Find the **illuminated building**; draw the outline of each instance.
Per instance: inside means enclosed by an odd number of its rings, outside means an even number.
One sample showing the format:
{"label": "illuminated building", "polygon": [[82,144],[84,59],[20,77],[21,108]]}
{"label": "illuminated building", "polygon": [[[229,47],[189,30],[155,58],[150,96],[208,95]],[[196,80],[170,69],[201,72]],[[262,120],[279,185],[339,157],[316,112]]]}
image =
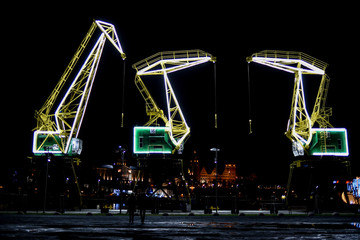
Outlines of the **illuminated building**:
{"label": "illuminated building", "polygon": [[[354,205],[352,204],[359,205],[360,205],[360,177],[357,177],[351,181],[347,181],[346,183],[347,185],[347,191],[344,191],[341,196],[342,200],[347,204]],[[333,181],[337,183],[340,181]]]}
{"label": "illuminated building", "polygon": [[194,185],[199,182],[200,178],[200,168],[199,161],[196,155],[196,151],[194,151],[194,158],[189,161],[188,173],[190,182]]}
{"label": "illuminated building", "polygon": [[[234,184],[237,178],[236,173],[236,164],[225,164],[225,168],[222,174],[218,173],[218,181],[219,187],[224,187],[229,186],[232,184]],[[211,173],[208,173],[205,168],[204,166],[200,172],[199,177],[198,179],[202,186],[207,187],[212,186],[215,181],[216,175],[216,169],[214,168]]]}
{"label": "illuminated building", "polygon": [[132,167],[128,166],[125,160],[123,166],[121,160],[120,160],[110,165],[102,165],[96,168],[98,187],[98,191],[107,194],[111,194],[117,189],[121,189],[125,190],[132,189],[137,180],[142,182],[143,177],[138,175],[138,170],[132,168]]}

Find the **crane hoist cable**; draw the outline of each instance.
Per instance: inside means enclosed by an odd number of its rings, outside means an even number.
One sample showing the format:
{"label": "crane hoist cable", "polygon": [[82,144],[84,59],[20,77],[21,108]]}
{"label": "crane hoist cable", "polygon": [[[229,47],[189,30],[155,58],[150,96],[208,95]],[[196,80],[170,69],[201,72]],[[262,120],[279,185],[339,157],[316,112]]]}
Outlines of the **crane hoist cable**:
{"label": "crane hoist cable", "polygon": [[218,123],[217,106],[217,82],[216,61],[214,61],[214,127],[215,129],[218,128]]}
{"label": "crane hoist cable", "polygon": [[[103,50],[106,41],[109,41],[119,53],[123,60],[127,57],[123,51],[116,31],[114,25],[103,21],[95,20],[89,30],[66,69],[55,88],[41,109],[35,112],[35,117],[37,120],[37,126],[34,130],[33,139],[33,153],[38,156],[46,155],[50,153],[56,156],[70,156],[80,154],[82,149],[82,142],[78,137],[79,132],[84,116],[91,91],[96,74]],[[64,96],[61,100],[54,114],[50,114],[58,96],[83,53],[94,33],[96,28],[100,29],[101,33],[74,79]]]}
{"label": "crane hoist cable", "polygon": [[247,66],[248,82],[248,107],[249,123],[249,134],[252,134],[252,123],[251,106],[251,93],[250,76],[250,62],[248,62]]}
{"label": "crane hoist cable", "polygon": [[121,105],[122,103],[121,108],[121,128],[125,127],[124,126],[124,119],[125,103],[125,74],[126,65],[126,61],[124,58],[123,65],[123,71],[122,88],[122,100]]}

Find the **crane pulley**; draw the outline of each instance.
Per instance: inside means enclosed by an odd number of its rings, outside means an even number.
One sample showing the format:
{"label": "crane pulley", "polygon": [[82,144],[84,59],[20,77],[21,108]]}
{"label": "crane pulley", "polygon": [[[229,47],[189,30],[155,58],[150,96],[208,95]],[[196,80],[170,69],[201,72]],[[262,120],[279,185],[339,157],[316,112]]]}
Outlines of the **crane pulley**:
{"label": "crane pulley", "polygon": [[[295,156],[303,155],[307,153],[311,155],[339,155],[343,156],[348,154],[347,143],[346,129],[334,129],[330,123],[329,118],[332,114],[331,108],[325,107],[326,99],[330,80],[325,71],[329,64],[301,52],[282,51],[274,50],[266,50],[253,54],[246,59],[248,63],[253,62],[257,63],[294,74],[294,87],[292,99],[290,115],[287,128],[285,135],[292,141],[293,147],[293,152]],[[311,117],[308,112],[305,99],[303,81],[303,75],[318,75],[322,76],[317,96]],[[330,137],[326,136],[331,134],[338,135],[338,139],[341,143],[336,146],[331,142]],[[312,128],[316,122],[320,128]],[[328,146],[325,144],[332,143]],[[315,138],[313,142],[313,135]],[[251,123],[251,119],[248,121]]]}
{"label": "crane pulley", "polygon": [[[60,156],[73,155],[77,155],[81,153],[82,147],[82,142],[78,137],[79,132],[83,119],[93,84],[106,40],[110,42],[120,54],[124,61],[126,56],[122,48],[116,31],[114,25],[103,21],[95,20],[74,55],[59,81],[41,109],[35,112],[35,117],[37,120],[37,126],[35,129],[33,137],[33,154],[42,156],[49,153]],[[86,59],[74,79],[55,111],[55,115],[50,113],[56,101],[58,96],[83,53],[94,33],[97,27],[100,29],[101,33]]]}
{"label": "crane pulley", "polygon": [[[211,61],[215,63],[216,59],[212,55],[201,50],[184,50],[182,51],[172,51],[160,52],[134,64],[133,67],[137,72],[135,78],[135,83],[145,102],[146,108],[146,112],[149,117],[149,121],[145,125],[145,127],[134,127],[134,153],[173,153],[181,148],[182,145],[190,134],[190,130],[169,79],[168,74]],[[167,108],[166,113],[158,106],[143,82],[142,76],[157,75],[163,76],[166,96],[166,104]],[[157,123],[158,118],[164,122],[165,127],[159,127]]]}

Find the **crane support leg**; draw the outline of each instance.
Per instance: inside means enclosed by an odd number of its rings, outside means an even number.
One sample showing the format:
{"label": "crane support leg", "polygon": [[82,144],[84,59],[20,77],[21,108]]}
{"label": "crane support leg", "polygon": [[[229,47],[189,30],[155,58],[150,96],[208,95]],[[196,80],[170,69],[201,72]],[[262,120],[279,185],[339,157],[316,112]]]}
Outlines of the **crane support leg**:
{"label": "crane support leg", "polygon": [[70,160],[71,165],[74,178],[75,184],[76,184],[79,196],[79,208],[82,209],[82,196],[80,187],[76,172],[74,165],[74,161],[78,162],[81,160],[77,158],[73,158],[71,159]]}
{"label": "crane support leg", "polygon": [[292,162],[289,167],[289,173],[287,185],[286,192],[286,206],[289,206],[289,201],[288,203],[289,196],[291,185],[292,177],[294,168],[302,166],[301,165],[302,160],[301,162],[301,160],[297,160],[297,161]]}

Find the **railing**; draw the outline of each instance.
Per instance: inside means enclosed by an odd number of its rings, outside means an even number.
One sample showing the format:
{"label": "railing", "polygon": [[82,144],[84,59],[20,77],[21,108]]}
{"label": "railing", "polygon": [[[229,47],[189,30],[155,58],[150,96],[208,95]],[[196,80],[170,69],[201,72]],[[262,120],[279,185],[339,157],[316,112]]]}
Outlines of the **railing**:
{"label": "railing", "polygon": [[301,60],[310,64],[322,70],[325,70],[328,65],[328,64],[309,55],[301,52],[290,51],[272,50],[265,50],[260,52],[252,54],[251,58],[256,57],[273,58],[281,60],[282,59],[290,59]]}
{"label": "railing", "polygon": [[212,58],[214,57],[210,54],[204,51],[197,49],[195,50],[187,50],[173,51],[169,51],[159,52],[132,65],[133,69],[135,69],[138,71],[156,62],[163,60],[184,59],[199,58],[203,58],[208,57]]}

